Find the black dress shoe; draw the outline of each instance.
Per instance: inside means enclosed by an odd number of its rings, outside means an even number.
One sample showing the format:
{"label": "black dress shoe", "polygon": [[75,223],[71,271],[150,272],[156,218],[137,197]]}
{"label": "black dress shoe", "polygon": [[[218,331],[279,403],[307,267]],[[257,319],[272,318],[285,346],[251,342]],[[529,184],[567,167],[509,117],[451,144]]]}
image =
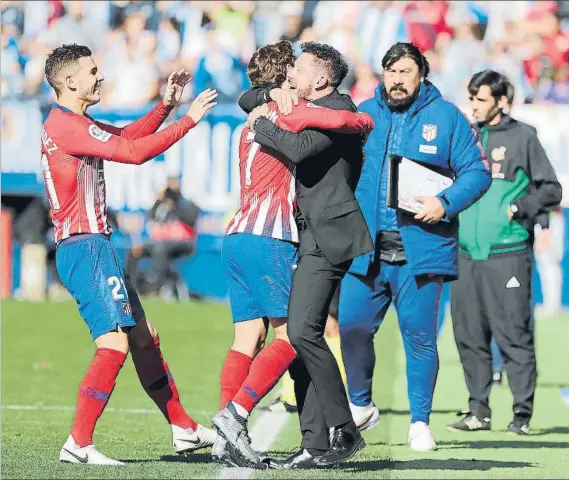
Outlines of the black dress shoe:
{"label": "black dress shoe", "polygon": [[263,463],[267,464],[269,468],[274,469],[318,468],[317,460],[322,457],[313,456],[305,449],[301,448],[300,450],[283,460],[278,460],[270,458],[263,459]]}
{"label": "black dress shoe", "polygon": [[365,447],[365,442],[361,434],[352,420],[351,422],[341,427],[334,427],[332,434],[331,445],[325,454],[318,458],[316,462],[319,467],[329,467],[347,460],[357,453],[360,450]]}

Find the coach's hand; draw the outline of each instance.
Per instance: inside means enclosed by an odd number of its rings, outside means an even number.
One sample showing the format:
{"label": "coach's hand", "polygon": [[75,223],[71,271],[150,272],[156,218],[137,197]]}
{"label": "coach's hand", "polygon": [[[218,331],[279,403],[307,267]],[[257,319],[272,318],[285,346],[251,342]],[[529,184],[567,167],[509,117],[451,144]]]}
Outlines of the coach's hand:
{"label": "coach's hand", "polygon": [[183,90],[186,84],[190,81],[191,77],[190,73],[183,69],[181,69],[172,73],[168,78],[163,100],[164,105],[168,107],[174,107],[180,101]]}
{"label": "coach's hand", "polygon": [[247,127],[252,130],[253,129],[253,125],[256,119],[261,116],[265,116],[266,117],[269,113],[269,108],[267,104],[263,104],[263,105],[256,107],[249,113],[246,124]]}
{"label": "coach's hand", "polygon": [[216,90],[206,89],[198,95],[191,105],[187,113],[188,116],[197,124],[210,109],[218,103],[213,101],[218,97]]}
{"label": "coach's hand", "polygon": [[417,196],[414,201],[420,202],[424,207],[423,211],[415,215],[415,219],[421,221],[425,223],[433,224],[439,222],[444,216],[446,212],[444,207],[441,201],[437,197],[433,196]]}
{"label": "coach's hand", "polygon": [[271,90],[269,95],[272,100],[276,102],[279,110],[282,114],[287,115],[292,112],[293,105],[298,105],[299,98],[297,92],[294,90],[284,90],[280,88],[276,88]]}

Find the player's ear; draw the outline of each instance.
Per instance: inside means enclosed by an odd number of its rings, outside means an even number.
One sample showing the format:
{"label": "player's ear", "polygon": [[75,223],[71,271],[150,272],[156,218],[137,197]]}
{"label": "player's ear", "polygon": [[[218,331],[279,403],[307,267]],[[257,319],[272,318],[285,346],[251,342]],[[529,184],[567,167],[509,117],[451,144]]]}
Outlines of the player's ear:
{"label": "player's ear", "polygon": [[72,75],[69,75],[65,77],[65,84],[68,89],[74,91],[77,89],[77,85]]}
{"label": "player's ear", "polygon": [[319,90],[327,87],[329,82],[328,83],[328,78],[324,75],[319,75],[316,80],[315,84],[315,88]]}

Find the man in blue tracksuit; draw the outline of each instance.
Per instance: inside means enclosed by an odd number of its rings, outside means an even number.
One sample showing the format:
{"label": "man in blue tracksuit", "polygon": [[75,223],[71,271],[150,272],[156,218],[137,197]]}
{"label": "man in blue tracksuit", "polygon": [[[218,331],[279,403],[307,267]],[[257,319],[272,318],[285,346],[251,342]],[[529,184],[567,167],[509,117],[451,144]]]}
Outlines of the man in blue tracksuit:
{"label": "man in blue tracksuit", "polygon": [[[438,367],[436,332],[438,308],[443,282],[458,278],[457,247],[458,213],[470,206],[488,189],[491,179],[480,144],[466,117],[452,104],[444,100],[439,92],[426,78],[429,72],[428,62],[415,45],[408,43],[397,43],[383,57],[384,83],[378,85],[374,97],[362,103],[358,109],[374,117],[375,127],[364,146],[365,162],[356,192],[356,196],[375,242],[375,251],[355,259],[341,286],[339,313],[342,348],[348,379],[348,387],[353,417],[359,428],[365,430],[379,423],[379,413],[372,401],[372,381],[375,359],[373,339],[392,300],[396,308],[406,356],[408,391],[411,414],[409,444],[413,450],[428,451],[437,448],[428,425]],[[435,197],[417,197],[424,207],[422,212],[415,215],[403,213],[387,207],[388,167],[390,155],[397,155],[444,169],[454,175],[454,184]]]}

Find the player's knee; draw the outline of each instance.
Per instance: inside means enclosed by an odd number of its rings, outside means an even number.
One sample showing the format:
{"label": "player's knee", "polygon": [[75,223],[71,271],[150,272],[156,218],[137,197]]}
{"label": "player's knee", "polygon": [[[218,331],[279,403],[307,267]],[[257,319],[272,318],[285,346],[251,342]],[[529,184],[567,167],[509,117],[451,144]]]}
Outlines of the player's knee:
{"label": "player's knee", "polygon": [[119,351],[126,354],[129,352],[129,342],[126,333],[122,331],[118,331],[114,332],[109,332],[98,337],[95,341],[97,348],[104,348]]}
{"label": "player's knee", "polygon": [[263,348],[267,333],[266,328],[262,319],[254,320],[235,324],[235,335],[232,349],[253,357]]}

